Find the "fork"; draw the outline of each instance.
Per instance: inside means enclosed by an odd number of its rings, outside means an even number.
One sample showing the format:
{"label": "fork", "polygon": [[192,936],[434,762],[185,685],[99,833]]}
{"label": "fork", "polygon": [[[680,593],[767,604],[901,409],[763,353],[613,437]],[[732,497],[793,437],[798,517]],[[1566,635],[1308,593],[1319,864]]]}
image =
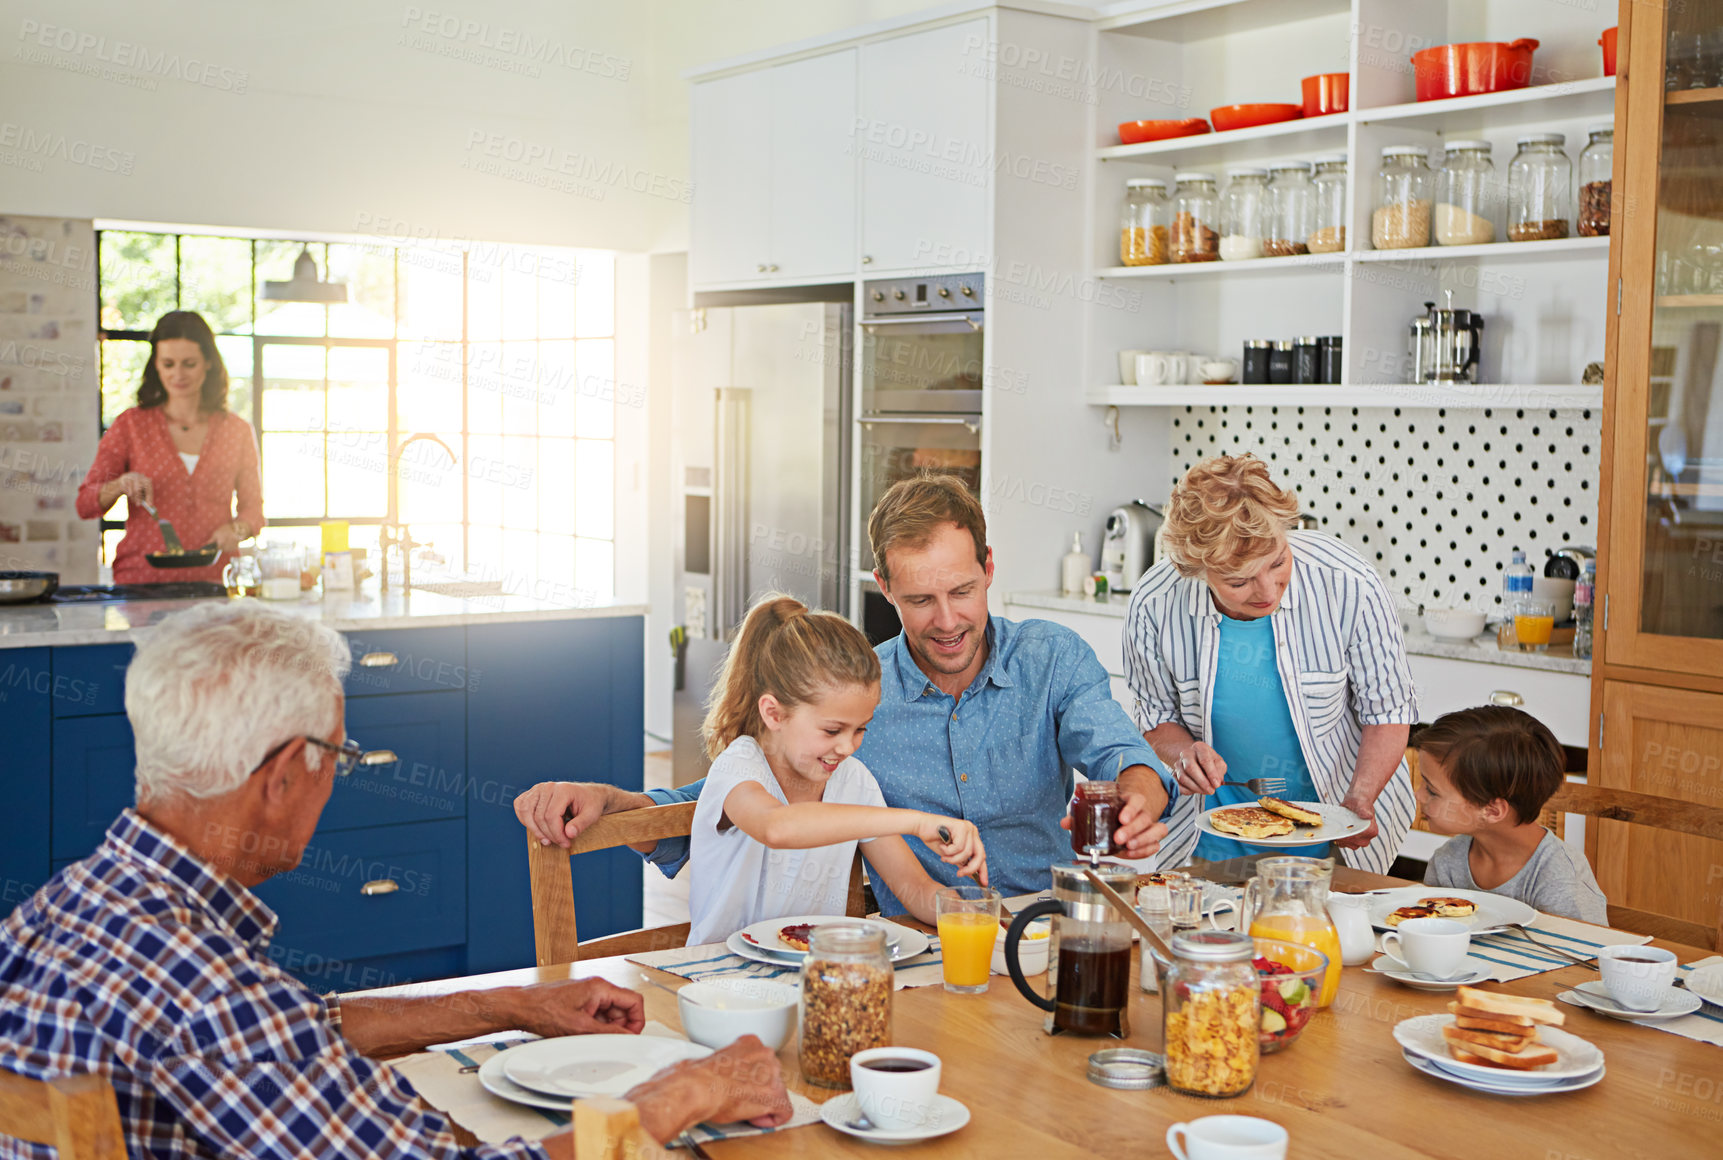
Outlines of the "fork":
{"label": "fork", "polygon": [[1286,781],[1281,778],[1260,777],[1236,781],[1226,781],[1221,784],[1230,785],[1241,785],[1246,787],[1253,793],[1260,795],[1276,795],[1286,790]]}
{"label": "fork", "polygon": [[1532,945],[1562,957],[1574,964],[1594,970],[1601,970],[1592,960],[1561,947],[1552,945],[1533,937],[1523,924],[1506,924],[1503,929],[1504,933],[1510,931]]}

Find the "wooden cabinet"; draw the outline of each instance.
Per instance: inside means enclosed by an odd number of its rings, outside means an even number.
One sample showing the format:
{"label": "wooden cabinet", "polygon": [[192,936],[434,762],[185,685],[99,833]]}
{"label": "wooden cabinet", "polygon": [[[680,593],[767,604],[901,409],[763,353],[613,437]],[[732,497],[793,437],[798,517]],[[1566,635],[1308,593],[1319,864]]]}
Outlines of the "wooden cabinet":
{"label": "wooden cabinet", "polygon": [[861,254],[868,271],[938,266],[975,268],[987,263],[993,166],[989,113],[990,82],[985,55],[977,50],[989,40],[987,19],[979,19],[865,44],[862,49],[859,116],[855,120],[853,144],[861,159]]}
{"label": "wooden cabinet", "polygon": [[746,282],[852,276],[855,266],[855,161],[851,146],[856,114],[856,51],[851,49],[695,84],[690,122],[693,141],[692,280],[696,286]]}
{"label": "wooden cabinet", "polygon": [[[1619,54],[1625,120],[1618,123],[1613,182],[1611,274],[1620,310],[1610,318],[1600,516],[1598,627],[1590,706],[1602,734],[1589,766],[1599,784],[1715,806],[1723,799],[1723,609],[1723,261],[1723,86],[1714,50],[1721,27],[1717,7],[1661,1],[1622,3]],[[1715,929],[1723,880],[1723,844],[1603,822],[1587,837],[1597,874],[1611,902]]]}

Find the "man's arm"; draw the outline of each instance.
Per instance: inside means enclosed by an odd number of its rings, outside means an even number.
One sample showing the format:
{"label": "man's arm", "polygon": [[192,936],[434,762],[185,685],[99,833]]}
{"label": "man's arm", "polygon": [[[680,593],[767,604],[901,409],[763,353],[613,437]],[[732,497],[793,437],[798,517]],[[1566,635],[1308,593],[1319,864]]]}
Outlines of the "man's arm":
{"label": "man's arm", "polygon": [[[518,819],[541,844],[568,847],[573,839],[604,814],[651,806],[695,802],[705,784],[705,778],[678,789],[654,789],[638,793],[603,783],[545,782],[534,785],[515,799],[514,806]],[[688,860],[689,844],[686,836],[630,845],[672,879]]]}
{"label": "man's arm", "polygon": [[356,995],[324,1000],[345,1041],[362,1055],[377,1059],[413,1053],[432,1044],[452,1042],[507,1030],[524,1030],[546,1037],[602,1032],[638,1034],[644,1027],[643,1007],[640,995],[596,977],[426,996],[390,997]]}

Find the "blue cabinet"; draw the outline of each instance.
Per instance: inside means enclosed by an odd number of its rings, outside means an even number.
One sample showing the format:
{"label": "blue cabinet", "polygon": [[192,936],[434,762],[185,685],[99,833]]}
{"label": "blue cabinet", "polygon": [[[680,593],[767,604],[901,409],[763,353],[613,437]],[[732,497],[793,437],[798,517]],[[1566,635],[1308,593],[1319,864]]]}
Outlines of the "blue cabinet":
{"label": "blue cabinet", "polygon": [[372,751],[391,750],[399,760],[391,764],[357,766],[347,777],[337,781],[318,825],[321,831],[464,817],[466,810],[466,695],[458,691],[356,697],[345,702],[346,734]]}
{"label": "blue cabinet", "polygon": [[381,694],[465,689],[467,681],[466,658],[466,628],[457,627],[370,631],[346,634],[352,655],[352,667],[343,685],[348,699]]}
{"label": "blue cabinet", "polygon": [[108,827],[120,812],[135,802],[135,767],[133,737],[128,719],[124,714],[56,719],[53,725],[52,791],[53,795],[52,851],[55,861],[85,857],[100,844]]}
{"label": "blue cabinet", "polygon": [[4,793],[5,840],[0,842],[0,909],[7,912],[30,896],[49,874],[50,858],[51,780],[47,775],[51,759],[52,704],[55,685],[49,648],[25,648],[0,652],[0,792]]}

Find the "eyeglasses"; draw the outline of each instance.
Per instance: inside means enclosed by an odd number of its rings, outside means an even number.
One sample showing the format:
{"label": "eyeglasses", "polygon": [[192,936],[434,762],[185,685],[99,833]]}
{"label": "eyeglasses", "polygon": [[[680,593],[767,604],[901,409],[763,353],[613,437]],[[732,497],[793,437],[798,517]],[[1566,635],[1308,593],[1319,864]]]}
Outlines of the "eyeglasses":
{"label": "eyeglasses", "polygon": [[394,759],[388,751],[368,751],[350,737],[339,746],[311,735],[300,735],[288,739],[270,750],[252,771],[253,773],[267,765],[296,740],[302,740],[335,753],[334,777],[345,778],[359,765],[385,764]]}

